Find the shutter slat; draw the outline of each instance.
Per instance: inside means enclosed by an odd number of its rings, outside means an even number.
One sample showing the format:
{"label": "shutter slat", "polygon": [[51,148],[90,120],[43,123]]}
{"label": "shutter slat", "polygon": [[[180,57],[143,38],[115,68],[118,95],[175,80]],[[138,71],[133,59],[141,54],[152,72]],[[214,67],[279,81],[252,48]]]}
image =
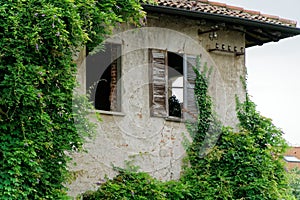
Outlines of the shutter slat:
{"label": "shutter slat", "polygon": [[151,79],[150,88],[150,108],[151,116],[160,117],[167,117],[168,111],[167,90],[167,56],[167,52],[163,50],[154,49],[150,49],[149,52],[150,66],[150,81]]}

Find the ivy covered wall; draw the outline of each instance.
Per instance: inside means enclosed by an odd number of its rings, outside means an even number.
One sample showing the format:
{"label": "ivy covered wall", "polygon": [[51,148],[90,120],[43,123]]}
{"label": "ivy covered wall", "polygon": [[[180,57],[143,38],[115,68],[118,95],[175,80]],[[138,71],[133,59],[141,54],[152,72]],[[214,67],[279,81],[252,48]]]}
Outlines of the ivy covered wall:
{"label": "ivy covered wall", "polygon": [[80,149],[83,142],[83,135],[89,135],[89,123],[85,118],[85,111],[79,115],[73,109],[73,102],[81,104],[87,100],[80,97],[74,101],[73,92],[76,85],[75,77],[77,68],[72,58],[78,48],[87,45],[89,51],[101,42],[110,32],[111,27],[117,23],[126,21],[138,24],[138,21],[143,15],[139,1],[115,1],[107,0],[103,1],[87,0],[64,1],[50,0],[17,0],[13,1],[0,1],[0,8],[0,153],[0,193],[1,199],[59,199],[65,197],[65,189],[63,185],[68,175],[67,164],[69,159],[64,151],[72,151]]}

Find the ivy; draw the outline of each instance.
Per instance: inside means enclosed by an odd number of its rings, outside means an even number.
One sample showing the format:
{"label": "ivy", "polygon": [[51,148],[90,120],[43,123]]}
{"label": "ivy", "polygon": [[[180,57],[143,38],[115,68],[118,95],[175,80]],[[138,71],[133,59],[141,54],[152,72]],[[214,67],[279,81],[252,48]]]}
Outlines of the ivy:
{"label": "ivy", "polygon": [[195,89],[195,94],[197,101],[199,112],[198,123],[196,129],[190,129],[194,138],[193,142],[187,152],[190,166],[186,167],[181,180],[185,184],[190,186],[190,193],[192,197],[186,199],[288,199],[294,199],[289,184],[289,177],[284,168],[283,154],[288,146],[282,136],[282,131],[272,124],[272,120],[262,116],[256,110],[256,106],[250,99],[246,92],[246,101],[242,103],[237,99],[237,115],[240,122],[238,126],[239,132],[234,131],[233,128],[221,126],[212,109],[212,104],[211,99],[208,94],[208,75],[207,70],[203,70],[203,74],[196,70],[197,75]]}
{"label": "ivy", "polygon": [[126,21],[139,24],[139,19],[144,16],[139,1],[121,1],[107,0],[103,1],[87,0],[62,1],[52,0],[17,0],[13,1],[0,1],[0,8],[0,145],[0,199],[60,199],[66,196],[66,189],[63,184],[67,180],[68,174],[67,164],[70,159],[64,152],[69,151],[80,150],[84,141],[83,136],[92,134],[92,126],[86,118],[88,108],[81,105],[88,105],[86,98],[78,96],[74,97],[73,92],[77,84],[75,76],[77,72],[77,67],[72,57],[79,49],[85,45],[91,50],[105,39],[107,35],[111,33],[111,27],[120,22]]}

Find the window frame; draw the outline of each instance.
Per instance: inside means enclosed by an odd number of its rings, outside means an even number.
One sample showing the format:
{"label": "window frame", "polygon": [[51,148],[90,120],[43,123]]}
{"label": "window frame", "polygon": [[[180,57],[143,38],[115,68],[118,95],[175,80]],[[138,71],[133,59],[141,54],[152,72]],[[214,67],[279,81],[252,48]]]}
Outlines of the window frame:
{"label": "window frame", "polygon": [[[122,109],[122,83],[121,83],[123,63],[122,54],[123,50],[123,46],[121,43],[117,42],[109,42],[111,41],[104,43],[103,46],[109,45],[110,46],[109,51],[110,49],[110,60],[109,65],[104,65],[106,64],[104,63],[100,64],[102,63],[97,64],[97,67],[103,67],[106,69],[102,69],[102,73],[98,73],[100,77],[96,79],[94,84],[90,85],[88,85],[89,81],[88,81],[89,76],[88,73],[89,68],[88,64],[88,60],[87,59],[85,70],[85,91],[86,95],[90,89],[91,86],[93,95],[91,95],[91,99],[89,100],[93,102],[93,108],[91,111],[103,114],[114,115],[118,115],[123,116]],[[111,110],[111,103],[112,103],[110,98],[111,92],[109,92],[109,97],[108,95],[109,103],[109,110],[101,109],[97,109],[96,106],[96,94],[98,85],[104,73],[107,69],[112,67],[113,62],[116,62],[117,68],[117,81],[116,85],[117,91],[116,89],[117,103],[117,109],[115,110]],[[95,56],[102,53],[105,54],[107,50],[105,49],[104,49],[91,56]],[[114,47],[116,50],[116,56],[114,59],[113,51],[112,53]],[[111,81],[110,79],[109,84],[111,84],[112,80]],[[109,88],[111,89],[111,85]]]}
{"label": "window frame", "polygon": [[[150,82],[149,86],[150,104],[150,117],[161,117],[167,119],[165,120],[178,121],[185,121],[187,120],[192,121],[196,121],[195,117],[197,116],[198,109],[197,111],[196,101],[194,97],[194,83],[195,79],[191,81],[191,77],[195,76],[195,74],[193,75],[188,76],[188,73],[193,73],[193,69],[188,70],[189,64],[188,65],[189,61],[193,59],[195,61],[194,65],[196,66],[196,62],[197,56],[184,53],[179,55],[183,58],[182,68],[183,66],[183,102],[181,110],[182,110],[181,115],[181,117],[171,116],[169,114],[169,107],[168,103],[169,93],[168,87],[169,89],[168,70],[168,57],[166,57],[165,66],[166,64],[165,73],[167,77],[167,78],[165,82],[165,87],[167,88],[165,96],[165,103],[166,101],[165,107],[167,115],[159,115],[153,111],[152,112],[153,97],[154,90],[153,83],[152,84],[154,78],[152,73],[153,69],[153,65],[154,60],[151,56],[152,51],[155,50],[164,51],[167,56],[169,51],[165,50],[157,49],[151,49],[150,47],[149,52],[149,62],[150,60],[149,69],[149,77]],[[190,110],[193,112],[189,112],[189,108],[193,108]],[[189,98],[193,98],[192,102]]]}

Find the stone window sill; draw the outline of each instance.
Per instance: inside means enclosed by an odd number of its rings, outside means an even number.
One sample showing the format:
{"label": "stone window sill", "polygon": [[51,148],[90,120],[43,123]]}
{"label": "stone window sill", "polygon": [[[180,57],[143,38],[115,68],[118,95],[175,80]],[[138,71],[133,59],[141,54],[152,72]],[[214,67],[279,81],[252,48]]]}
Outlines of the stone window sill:
{"label": "stone window sill", "polygon": [[104,115],[110,115],[121,116],[125,116],[125,114],[121,112],[111,111],[107,111],[101,110],[91,109],[90,112],[97,113]]}
{"label": "stone window sill", "polygon": [[169,116],[165,118],[167,120],[165,121],[179,122],[184,122],[184,120],[183,119],[178,117]]}

